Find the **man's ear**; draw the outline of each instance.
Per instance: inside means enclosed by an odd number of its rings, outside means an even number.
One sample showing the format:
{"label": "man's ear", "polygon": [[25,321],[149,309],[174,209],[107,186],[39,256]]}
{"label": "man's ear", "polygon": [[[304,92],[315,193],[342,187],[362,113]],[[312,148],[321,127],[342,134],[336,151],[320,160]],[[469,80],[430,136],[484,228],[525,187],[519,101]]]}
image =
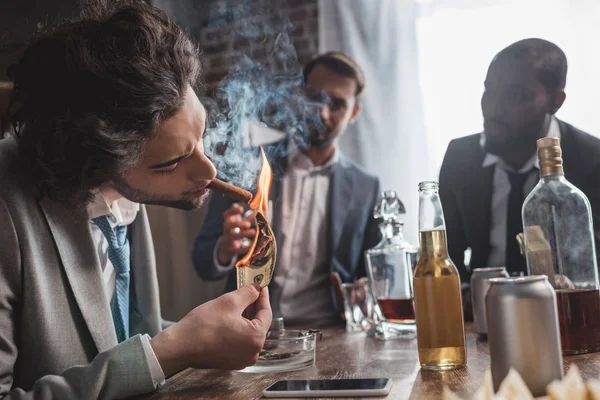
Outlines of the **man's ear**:
{"label": "man's ear", "polygon": [[564,102],[566,98],[566,93],[562,90],[558,90],[556,91],[555,91],[552,97],[552,103],[550,112],[552,116],[553,115],[560,109]]}
{"label": "man's ear", "polygon": [[353,109],[350,121],[350,125],[354,123],[362,108],[361,102],[357,101],[354,106],[354,109]]}

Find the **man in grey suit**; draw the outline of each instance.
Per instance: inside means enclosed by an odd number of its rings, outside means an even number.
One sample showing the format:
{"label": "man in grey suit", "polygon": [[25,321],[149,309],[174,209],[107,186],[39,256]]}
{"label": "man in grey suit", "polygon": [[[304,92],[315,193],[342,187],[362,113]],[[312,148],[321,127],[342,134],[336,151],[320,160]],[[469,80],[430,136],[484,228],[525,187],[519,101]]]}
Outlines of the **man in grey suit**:
{"label": "man in grey suit", "polygon": [[[0,140],[0,394],[1,398],[56,399],[100,399],[122,398],[154,390],[170,374],[184,367],[238,369],[255,363],[271,321],[268,291],[249,286],[197,307],[179,322],[168,326],[161,320],[153,247],[144,202],[190,209],[200,206],[217,171],[204,154],[202,139],[205,129],[206,112],[192,89],[200,70],[197,49],[167,15],[139,0],[86,9],[86,15],[43,31],[28,47],[13,72],[14,88],[9,115],[16,137]],[[241,315],[248,307],[255,312],[249,320]]]}
{"label": "man in grey suit", "polygon": [[[273,311],[276,316],[282,316],[287,324],[297,324],[317,326],[331,323],[338,319],[341,311],[340,281],[349,282],[366,275],[363,252],[379,242],[379,228],[373,217],[373,208],[379,193],[379,181],[342,154],[338,148],[339,138],[360,112],[360,97],[365,85],[364,75],[360,67],[349,57],[343,53],[330,52],[316,57],[304,67],[304,77],[307,95],[316,102],[323,102],[320,110],[322,127],[309,127],[308,145],[293,138],[265,147],[275,171],[270,196],[273,206],[272,224],[278,245],[278,258],[273,280],[270,285]],[[256,234],[251,222],[243,217],[244,208],[221,196],[215,195],[211,201],[207,219],[196,243],[193,258],[198,273],[203,279],[212,280],[228,278],[227,290],[233,290],[236,281],[234,267],[237,257],[248,252],[247,240]]]}

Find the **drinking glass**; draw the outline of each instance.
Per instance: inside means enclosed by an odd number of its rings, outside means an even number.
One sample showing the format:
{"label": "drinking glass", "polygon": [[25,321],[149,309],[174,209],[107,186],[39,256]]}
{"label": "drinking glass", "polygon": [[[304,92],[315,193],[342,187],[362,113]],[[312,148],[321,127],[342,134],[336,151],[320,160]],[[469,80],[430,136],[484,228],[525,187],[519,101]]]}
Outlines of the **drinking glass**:
{"label": "drinking glass", "polygon": [[368,330],[374,323],[374,302],[371,294],[369,290],[368,279],[362,278],[353,283],[344,283],[341,285],[344,302],[344,314],[346,321],[346,330],[349,332],[356,332]]}

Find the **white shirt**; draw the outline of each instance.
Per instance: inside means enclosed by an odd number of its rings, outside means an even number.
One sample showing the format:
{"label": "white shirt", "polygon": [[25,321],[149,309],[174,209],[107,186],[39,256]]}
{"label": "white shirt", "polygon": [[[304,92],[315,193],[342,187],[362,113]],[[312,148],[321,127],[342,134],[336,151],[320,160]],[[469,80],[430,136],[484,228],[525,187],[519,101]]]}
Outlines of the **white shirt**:
{"label": "white shirt", "polygon": [[[102,278],[107,299],[111,304],[114,297],[115,287],[115,272],[112,263],[108,257],[108,242],[102,232],[91,219],[107,215],[109,220],[110,225],[113,229],[117,226],[125,226],[131,224],[135,219],[139,210],[139,204],[135,203],[123,198],[114,202],[110,207],[102,194],[98,193],[87,207],[87,212],[90,222],[92,237],[96,251],[102,270]],[[163,385],[165,381],[165,375],[158,361],[150,343],[150,336],[146,334],[142,336],[142,343],[147,361],[155,387],[159,387]]]}
{"label": "white shirt", "polygon": [[288,157],[288,166],[283,178],[282,191],[282,204],[280,248],[279,260],[275,270],[273,298],[278,300],[273,306],[275,315],[283,316],[285,322],[291,324],[297,323],[317,325],[332,322],[333,302],[331,293],[330,268],[327,251],[328,202],[332,168],[339,159],[338,149],[323,166],[315,166],[309,158],[295,147],[291,145]]}
{"label": "white shirt", "polygon": [[[508,200],[511,190],[511,186],[507,171],[521,173],[531,172],[524,183],[523,192],[525,197],[529,194],[539,180],[539,173],[534,173],[533,170],[539,171],[539,161],[535,152],[519,171],[516,171],[510,167],[497,155],[486,153],[485,157],[482,164],[484,168],[495,165],[491,206],[490,242],[491,248],[488,260],[486,267],[505,267],[506,239],[506,230],[508,211]],[[560,138],[560,130],[557,119],[553,116],[546,137],[551,137]],[[485,137],[482,133],[480,144],[483,147],[485,143]]]}
{"label": "white shirt", "polygon": [[[315,326],[331,322],[333,310],[333,301],[331,296],[330,267],[327,257],[327,235],[328,201],[332,167],[340,160],[337,148],[329,160],[323,166],[317,166],[292,143],[288,150],[288,166],[283,178],[282,189],[283,193],[280,238],[278,245],[278,260],[275,269],[271,294],[271,301],[274,315],[283,317],[286,324],[311,324]],[[214,264],[222,271],[233,269],[235,263],[235,259],[228,265],[220,265],[217,256],[218,241],[213,256]]]}

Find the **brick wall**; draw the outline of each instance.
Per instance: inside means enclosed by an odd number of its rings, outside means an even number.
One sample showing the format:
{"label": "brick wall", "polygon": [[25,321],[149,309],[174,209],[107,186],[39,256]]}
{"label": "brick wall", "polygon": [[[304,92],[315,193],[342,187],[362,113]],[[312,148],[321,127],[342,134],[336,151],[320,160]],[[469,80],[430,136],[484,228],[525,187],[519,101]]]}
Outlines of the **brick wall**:
{"label": "brick wall", "polygon": [[[297,53],[300,64],[307,62],[318,50],[318,0],[251,0],[213,0],[210,14],[201,22],[196,34],[202,53],[202,59],[204,66],[203,80],[209,93],[216,87],[223,77],[227,75],[236,59],[243,53],[258,62],[264,63],[273,47],[273,43],[277,36],[282,30],[279,21],[282,16],[290,22],[289,34]],[[240,36],[240,32],[251,32],[261,31],[256,39]]]}
{"label": "brick wall", "polygon": [[75,14],[78,10],[79,0],[48,0],[44,1],[34,0],[0,0],[0,81],[9,79],[6,73],[7,67],[17,61],[24,48],[26,42],[35,31],[38,23],[44,23],[53,21],[62,17],[67,17]]}
{"label": "brick wall", "polygon": [[[243,51],[256,61],[263,62],[272,46],[273,37],[265,37],[252,43],[242,40],[236,40],[234,32],[244,29],[249,21],[259,27],[270,25],[269,21],[279,13],[287,17],[293,26],[291,36],[298,54],[300,63],[304,63],[318,51],[318,0],[150,0],[151,3],[165,10],[197,40],[203,52],[204,78],[208,89],[212,88],[230,71],[232,55]],[[9,64],[16,61],[16,54],[39,21],[70,15],[76,12],[78,0],[50,0],[43,2],[32,0],[20,0],[19,2],[9,1],[0,1],[0,66],[0,80],[6,79],[5,70]]]}

